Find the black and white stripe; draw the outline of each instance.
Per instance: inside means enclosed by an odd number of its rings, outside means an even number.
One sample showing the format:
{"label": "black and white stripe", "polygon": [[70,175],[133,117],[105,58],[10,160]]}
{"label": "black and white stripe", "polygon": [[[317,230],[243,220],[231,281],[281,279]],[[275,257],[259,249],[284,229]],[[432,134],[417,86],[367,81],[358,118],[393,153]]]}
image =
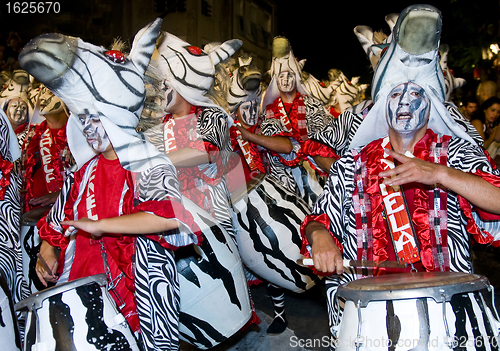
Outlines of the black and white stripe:
{"label": "black and white stripe", "polygon": [[142,342],[146,350],[177,350],[179,346],[179,327],[180,287],[173,252],[164,248],[156,242],[140,236],[136,240],[135,282],[137,305],[137,312],[139,316]]}

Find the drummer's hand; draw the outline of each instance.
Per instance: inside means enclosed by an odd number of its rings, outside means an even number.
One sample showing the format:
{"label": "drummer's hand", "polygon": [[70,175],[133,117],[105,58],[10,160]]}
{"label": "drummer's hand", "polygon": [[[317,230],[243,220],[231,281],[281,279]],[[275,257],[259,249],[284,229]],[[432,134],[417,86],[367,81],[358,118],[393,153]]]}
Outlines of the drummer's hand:
{"label": "drummer's hand", "polygon": [[234,126],[240,131],[242,139],[245,140],[249,140],[249,138],[252,133],[243,127],[238,125]]}
{"label": "drummer's hand", "polygon": [[100,237],[105,232],[100,229],[100,223],[98,220],[94,220],[84,217],[76,221],[70,220],[62,221],[61,224],[63,225],[67,225],[73,227],[77,229],[80,229],[94,236],[95,237]]}
{"label": "drummer's hand", "polygon": [[29,201],[30,205],[37,206],[46,206],[55,203],[60,193],[60,190],[56,192],[51,193],[35,198],[34,198]]}
{"label": "drummer's hand", "polygon": [[44,286],[47,286],[47,282],[56,283],[59,278],[54,274],[57,270],[58,266],[58,259],[59,249],[50,245],[46,241],[42,241],[42,244],[40,248],[40,254],[42,258],[45,262],[50,270],[48,273],[39,259],[37,259],[35,270],[38,277],[41,282]]}
{"label": "drummer's hand", "polygon": [[311,247],[311,252],[315,268],[319,271],[327,273],[332,273],[343,274],[343,259],[340,250],[329,233],[323,225],[312,222],[307,226],[311,229],[309,225],[313,224],[314,225],[313,229],[308,236],[310,242],[312,242]]}
{"label": "drummer's hand", "polygon": [[381,172],[378,176],[386,178],[383,182],[386,185],[401,185],[413,182],[421,183],[428,185],[432,185],[440,182],[443,172],[446,172],[446,167],[441,165],[427,162],[417,158],[408,157],[389,149],[385,149],[384,151],[395,159],[401,163],[393,169]]}

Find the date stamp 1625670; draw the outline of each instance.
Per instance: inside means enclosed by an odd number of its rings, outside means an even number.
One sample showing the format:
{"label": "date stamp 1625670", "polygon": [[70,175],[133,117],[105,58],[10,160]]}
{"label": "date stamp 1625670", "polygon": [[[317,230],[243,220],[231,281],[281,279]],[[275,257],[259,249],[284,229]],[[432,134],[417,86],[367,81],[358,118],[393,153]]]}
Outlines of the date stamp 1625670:
{"label": "date stamp 1625670", "polygon": [[7,8],[7,14],[28,14],[59,13],[61,9],[60,2],[52,2],[34,1],[32,2],[9,2],[6,4]]}

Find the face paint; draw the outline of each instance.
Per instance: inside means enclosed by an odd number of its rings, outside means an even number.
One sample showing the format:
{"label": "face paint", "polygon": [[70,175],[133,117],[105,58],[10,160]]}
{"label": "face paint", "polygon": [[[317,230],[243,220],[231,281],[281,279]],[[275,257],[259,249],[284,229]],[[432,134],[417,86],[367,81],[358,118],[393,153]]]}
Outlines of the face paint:
{"label": "face paint", "polygon": [[44,89],[40,97],[40,115],[46,115],[55,114],[64,111],[64,104],[61,99],[56,96],[48,89]]}
{"label": "face paint", "polygon": [[104,152],[110,144],[110,142],[106,132],[103,127],[99,116],[95,115],[80,115],[79,118],[80,121],[84,127],[83,132],[86,138],[89,145],[95,152],[100,153]]}
{"label": "face paint", "polygon": [[169,113],[173,113],[172,108],[176,105],[177,99],[177,91],[176,91],[168,80],[164,80],[162,84],[163,97],[162,106],[163,106],[165,111]]}
{"label": "face paint", "polygon": [[430,105],[430,101],[422,87],[414,83],[403,83],[393,88],[389,94],[386,109],[386,116],[389,126],[400,134],[412,134],[425,126],[429,119]]}
{"label": "face paint", "polygon": [[293,72],[283,71],[278,75],[277,82],[278,89],[282,92],[286,92],[284,93],[290,92],[294,89],[296,84],[295,75]]}
{"label": "face paint", "polygon": [[243,103],[239,106],[239,114],[241,121],[247,125],[252,126],[256,124],[258,120],[259,114],[258,115],[259,109],[259,103],[260,99],[254,99],[256,100],[247,101]]}
{"label": "face paint", "polygon": [[13,125],[18,126],[26,122],[27,120],[27,113],[28,107],[26,103],[22,99],[18,98],[13,98],[9,103],[7,107],[7,116]]}

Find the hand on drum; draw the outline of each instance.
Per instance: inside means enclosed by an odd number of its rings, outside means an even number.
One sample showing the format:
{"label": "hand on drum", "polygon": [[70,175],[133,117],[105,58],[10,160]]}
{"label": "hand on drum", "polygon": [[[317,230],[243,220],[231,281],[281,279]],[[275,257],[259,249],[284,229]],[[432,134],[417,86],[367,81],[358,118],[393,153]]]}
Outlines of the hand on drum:
{"label": "hand on drum", "polygon": [[55,274],[58,267],[58,263],[59,249],[50,245],[46,241],[42,241],[35,269],[38,277],[43,285],[47,287],[47,282],[56,283],[58,278]]}
{"label": "hand on drum", "polygon": [[446,170],[446,167],[441,165],[427,162],[417,158],[408,157],[389,149],[385,149],[385,152],[401,163],[393,169],[381,172],[378,176],[388,178],[384,180],[384,184],[389,185],[401,185],[413,182],[416,182],[428,185],[439,183],[442,175],[442,170]]}
{"label": "hand on drum", "polygon": [[56,192],[51,193],[35,198],[34,198],[29,201],[30,205],[37,206],[48,206],[46,205],[54,204],[58,197],[60,193],[60,190]]}
{"label": "hand on drum", "polygon": [[317,222],[310,222],[306,227],[307,236],[311,245],[311,253],[314,263],[314,267],[319,271],[326,273],[333,273],[342,274],[344,269],[343,266],[343,258],[339,248],[334,241],[330,234],[322,224]]}
{"label": "hand on drum", "polygon": [[74,228],[82,230],[96,237],[100,237],[105,232],[100,229],[100,223],[101,222],[84,217],[76,221],[70,220],[62,221],[61,224],[70,226],[70,227],[65,235],[68,236],[75,232]]}

